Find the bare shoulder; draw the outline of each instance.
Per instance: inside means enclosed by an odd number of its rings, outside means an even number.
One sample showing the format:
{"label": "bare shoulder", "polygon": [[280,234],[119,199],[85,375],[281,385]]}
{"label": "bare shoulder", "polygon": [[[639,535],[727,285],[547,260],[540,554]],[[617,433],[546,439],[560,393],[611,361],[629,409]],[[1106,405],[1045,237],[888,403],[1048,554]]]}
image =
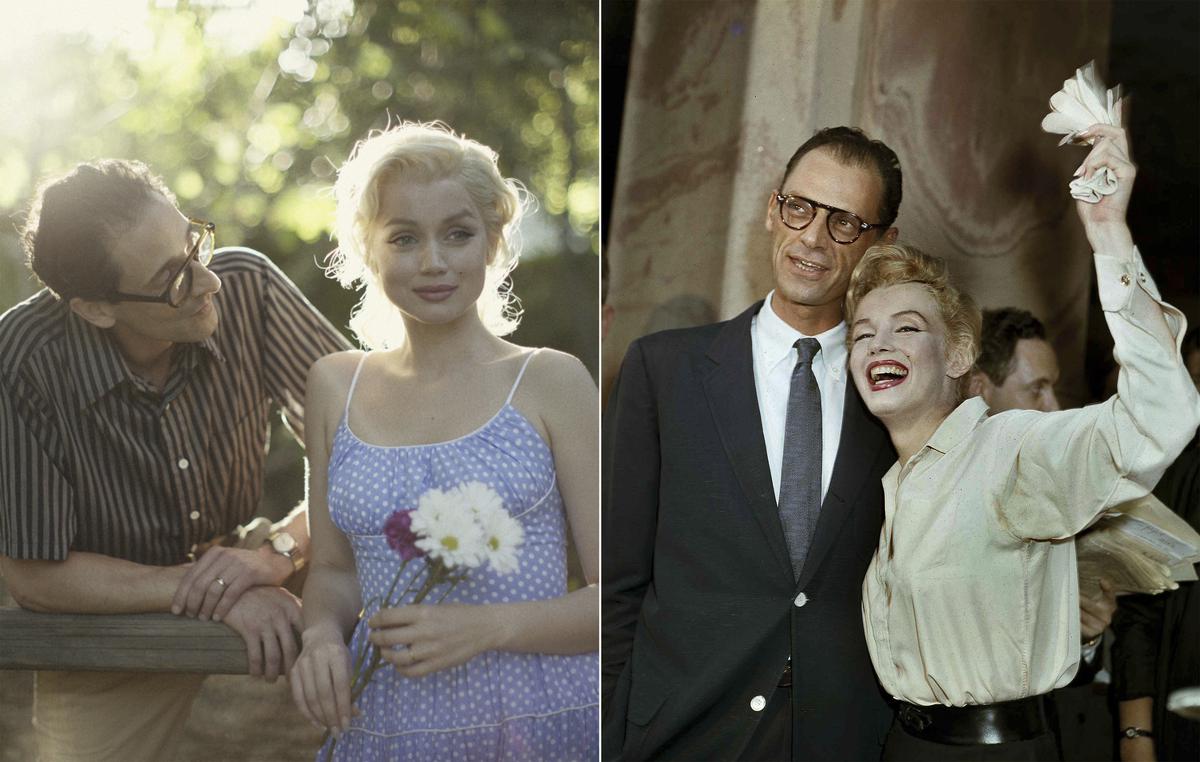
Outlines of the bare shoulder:
{"label": "bare shoulder", "polygon": [[529,361],[525,376],[525,383],[546,393],[572,395],[584,392],[596,393],[596,385],[590,373],[581,360],[575,356],[561,351],[542,347]]}
{"label": "bare shoulder", "polygon": [[588,370],[578,358],[570,354],[543,347],[530,359],[517,393],[518,401],[534,411],[544,420],[562,419],[565,415],[569,420],[579,415],[595,416],[598,408],[598,393],[596,384]]}
{"label": "bare shoulder", "polygon": [[323,356],[312,365],[308,373],[307,394],[311,404],[319,406],[321,412],[332,410],[340,411],[344,403],[353,376],[364,354],[361,350],[349,350]]}
{"label": "bare shoulder", "polygon": [[335,384],[341,379],[347,384],[365,353],[361,350],[347,350],[326,355],[318,359],[311,367],[309,371],[309,381],[321,384]]}

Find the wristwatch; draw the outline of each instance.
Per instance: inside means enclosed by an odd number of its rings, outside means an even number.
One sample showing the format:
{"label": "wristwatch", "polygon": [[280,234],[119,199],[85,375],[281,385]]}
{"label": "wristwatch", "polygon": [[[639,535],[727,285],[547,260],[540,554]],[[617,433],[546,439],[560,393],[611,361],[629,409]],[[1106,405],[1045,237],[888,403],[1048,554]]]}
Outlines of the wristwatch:
{"label": "wristwatch", "polygon": [[1121,737],[1130,739],[1140,737],[1144,737],[1153,738],[1153,732],[1136,726],[1129,726],[1122,729],[1119,734]]}
{"label": "wristwatch", "polygon": [[293,572],[299,571],[304,563],[304,558],[301,554],[297,543],[294,537],[285,531],[279,530],[271,533],[268,537],[272,549],[277,553],[288,558],[292,562]]}

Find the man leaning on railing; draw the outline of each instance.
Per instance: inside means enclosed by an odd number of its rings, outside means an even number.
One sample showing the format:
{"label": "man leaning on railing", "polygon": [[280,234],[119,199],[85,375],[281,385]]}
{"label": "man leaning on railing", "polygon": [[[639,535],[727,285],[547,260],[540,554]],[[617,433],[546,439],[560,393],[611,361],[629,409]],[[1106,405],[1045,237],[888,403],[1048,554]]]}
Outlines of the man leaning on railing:
{"label": "man leaning on railing", "polygon": [[[215,251],[215,224],[181,215],[170,190],[140,162],[106,160],[83,164],[39,186],[23,231],[28,264],[46,288],[0,317],[0,570],[16,603],[34,612],[111,613],[167,612],[224,622],[243,636],[251,673],[271,679],[285,673],[295,655],[300,602],[281,587],[302,563],[309,539],[302,509],[275,526],[251,520],[259,505],[270,417],[277,406],[302,442],[305,374],[315,359],[349,345],[266,256],[244,248]],[[39,671],[33,710],[40,756],[54,760],[169,759],[204,676],[184,673]]]}

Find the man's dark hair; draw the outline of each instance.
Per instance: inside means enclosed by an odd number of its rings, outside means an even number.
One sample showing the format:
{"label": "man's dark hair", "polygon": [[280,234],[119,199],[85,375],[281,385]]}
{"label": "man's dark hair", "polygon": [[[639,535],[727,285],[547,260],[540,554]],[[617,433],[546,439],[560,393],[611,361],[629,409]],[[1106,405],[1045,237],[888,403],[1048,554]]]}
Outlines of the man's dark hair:
{"label": "man's dark hair", "polygon": [[789,160],[779,186],[780,191],[796,164],[809,152],[821,148],[829,149],[838,160],[846,164],[874,170],[882,181],[883,192],[878,213],[881,219],[865,221],[890,227],[897,217],[902,197],[902,174],[899,160],[891,148],[881,141],[868,138],[860,129],[841,126],[819,130],[812,137],[799,147]]}
{"label": "man's dark hair", "polygon": [[1001,309],[983,310],[981,351],[974,367],[985,374],[994,385],[1002,385],[1011,372],[1013,357],[1017,343],[1022,339],[1046,339],[1045,326],[1031,313],[1025,310],[1010,307]]}
{"label": "man's dark hair", "polygon": [[63,300],[77,297],[93,300],[104,299],[117,289],[119,270],[111,255],[114,242],[138,222],[147,204],[158,194],[174,204],[176,199],[160,178],[141,162],[109,159],[79,164],[63,176],[44,180],[36,192],[21,235],[28,266],[44,285]]}

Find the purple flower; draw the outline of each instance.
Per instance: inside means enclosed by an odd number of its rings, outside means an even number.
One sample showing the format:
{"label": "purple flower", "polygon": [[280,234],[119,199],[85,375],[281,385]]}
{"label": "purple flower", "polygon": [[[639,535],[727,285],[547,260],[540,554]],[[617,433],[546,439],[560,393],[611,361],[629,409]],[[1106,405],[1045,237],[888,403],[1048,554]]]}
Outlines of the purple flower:
{"label": "purple flower", "polygon": [[425,551],[418,548],[416,544],[418,537],[411,529],[411,510],[397,510],[391,514],[384,524],[384,533],[387,539],[388,545],[406,561],[425,555]]}

